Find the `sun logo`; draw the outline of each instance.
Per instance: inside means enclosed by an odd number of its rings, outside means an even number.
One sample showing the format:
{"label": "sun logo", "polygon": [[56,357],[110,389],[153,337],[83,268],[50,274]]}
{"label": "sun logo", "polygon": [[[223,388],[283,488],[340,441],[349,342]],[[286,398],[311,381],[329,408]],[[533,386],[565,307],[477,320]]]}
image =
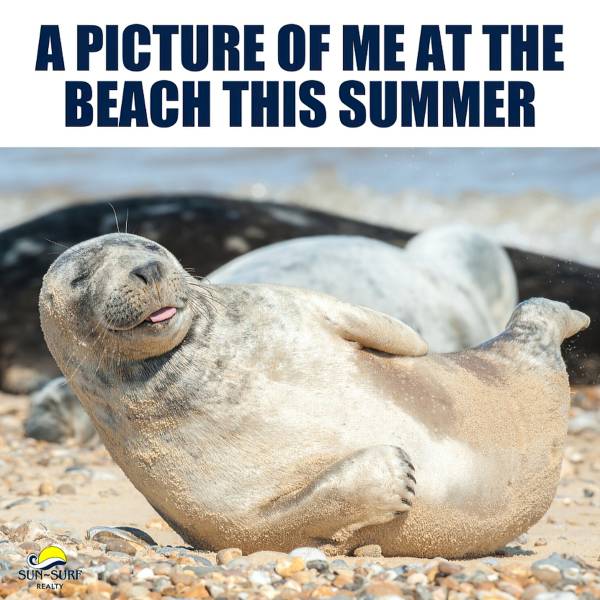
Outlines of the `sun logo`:
{"label": "sun logo", "polygon": [[56,546],[48,546],[43,549],[37,555],[33,553],[28,555],[26,561],[28,566],[33,569],[40,570],[45,570],[50,569],[53,567],[65,565],[67,562],[67,558],[65,552],[60,548]]}

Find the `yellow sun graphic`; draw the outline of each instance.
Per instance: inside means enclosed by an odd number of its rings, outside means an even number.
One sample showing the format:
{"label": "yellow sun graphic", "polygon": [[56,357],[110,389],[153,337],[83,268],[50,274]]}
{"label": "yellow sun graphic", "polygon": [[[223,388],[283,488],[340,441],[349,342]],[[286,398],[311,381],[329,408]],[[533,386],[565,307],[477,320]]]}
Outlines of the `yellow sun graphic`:
{"label": "yellow sun graphic", "polygon": [[40,570],[45,570],[57,566],[66,565],[67,559],[65,552],[59,547],[51,545],[46,547],[40,551],[38,555],[30,554],[27,558],[27,563],[29,567]]}

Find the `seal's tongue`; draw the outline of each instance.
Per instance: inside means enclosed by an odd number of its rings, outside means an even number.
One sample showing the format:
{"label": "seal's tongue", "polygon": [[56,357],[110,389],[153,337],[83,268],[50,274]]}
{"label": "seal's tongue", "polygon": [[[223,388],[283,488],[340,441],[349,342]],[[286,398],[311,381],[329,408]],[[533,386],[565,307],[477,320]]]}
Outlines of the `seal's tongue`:
{"label": "seal's tongue", "polygon": [[150,315],[147,319],[153,323],[156,323],[168,320],[174,316],[176,312],[176,308],[172,307],[164,307],[155,312]]}

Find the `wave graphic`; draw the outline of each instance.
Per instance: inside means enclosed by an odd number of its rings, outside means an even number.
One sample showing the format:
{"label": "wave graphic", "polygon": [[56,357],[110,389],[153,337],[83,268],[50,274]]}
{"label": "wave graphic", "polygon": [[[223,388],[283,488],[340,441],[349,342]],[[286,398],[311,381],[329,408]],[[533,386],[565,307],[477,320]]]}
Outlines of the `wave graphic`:
{"label": "wave graphic", "polygon": [[35,554],[30,554],[27,558],[27,564],[30,568],[38,570],[47,570],[52,568],[56,566],[61,566],[66,564],[66,560],[59,557],[50,557],[44,560],[40,563],[38,563],[38,556]]}

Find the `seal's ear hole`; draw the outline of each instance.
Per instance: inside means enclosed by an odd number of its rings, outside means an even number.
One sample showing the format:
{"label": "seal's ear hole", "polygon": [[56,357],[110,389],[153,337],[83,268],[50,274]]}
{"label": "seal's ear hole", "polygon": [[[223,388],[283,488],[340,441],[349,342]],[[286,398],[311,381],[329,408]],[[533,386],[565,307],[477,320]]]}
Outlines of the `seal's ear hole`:
{"label": "seal's ear hole", "polygon": [[90,273],[87,271],[81,273],[73,279],[70,283],[71,287],[75,288],[79,286],[86,281],[89,277]]}
{"label": "seal's ear hole", "polygon": [[52,292],[48,291],[46,291],[41,298],[42,299],[43,297],[43,301],[50,306],[53,306],[54,302],[54,296]]}

